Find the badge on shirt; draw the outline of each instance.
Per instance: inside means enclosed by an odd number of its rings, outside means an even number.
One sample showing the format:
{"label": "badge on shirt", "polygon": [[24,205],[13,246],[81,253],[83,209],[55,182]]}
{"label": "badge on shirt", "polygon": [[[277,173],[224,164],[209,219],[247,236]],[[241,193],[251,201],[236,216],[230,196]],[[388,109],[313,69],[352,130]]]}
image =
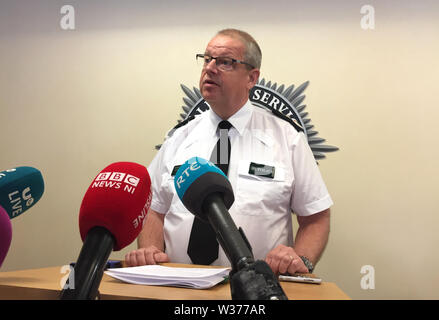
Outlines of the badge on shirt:
{"label": "badge on shirt", "polygon": [[249,171],[248,173],[253,175],[265,177],[274,179],[275,174],[275,167],[262,164],[258,164],[253,162],[250,163]]}
{"label": "badge on shirt", "polygon": [[178,165],[174,166],[174,167],[171,173],[171,176],[174,177],[181,166],[182,165]]}

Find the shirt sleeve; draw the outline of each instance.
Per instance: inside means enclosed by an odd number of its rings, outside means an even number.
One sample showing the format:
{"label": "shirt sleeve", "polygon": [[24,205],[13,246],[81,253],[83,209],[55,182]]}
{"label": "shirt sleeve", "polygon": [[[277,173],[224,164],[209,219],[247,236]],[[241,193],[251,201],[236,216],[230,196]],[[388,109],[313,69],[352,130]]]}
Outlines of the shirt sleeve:
{"label": "shirt sleeve", "polygon": [[171,202],[172,198],[172,194],[169,194],[169,188],[167,188],[167,181],[170,175],[166,166],[165,158],[166,150],[168,146],[168,141],[165,141],[156,155],[148,167],[148,171],[150,175],[151,179],[152,200],[150,208],[160,214],[165,214],[169,209]]}
{"label": "shirt sleeve", "polygon": [[295,214],[303,216],[311,215],[322,211],[329,208],[333,203],[323,180],[315,159],[303,133],[301,131],[293,142],[293,149],[292,158],[294,174],[293,190],[291,200],[291,208]]}

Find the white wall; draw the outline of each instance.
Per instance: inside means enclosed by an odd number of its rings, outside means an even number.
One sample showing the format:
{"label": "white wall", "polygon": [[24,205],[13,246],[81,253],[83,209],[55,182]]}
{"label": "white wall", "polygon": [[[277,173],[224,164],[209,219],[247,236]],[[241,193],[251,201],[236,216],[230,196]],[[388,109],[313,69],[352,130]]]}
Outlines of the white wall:
{"label": "white wall", "polygon": [[[305,100],[313,124],[328,144],[341,148],[320,163],[320,168],[334,201],[330,241],[316,272],[326,280],[335,282],[353,299],[439,299],[437,245],[439,236],[435,229],[439,222],[436,206],[438,171],[437,166],[439,130],[435,120],[438,116],[439,26],[437,14],[439,7],[434,1],[314,1],[311,5],[301,1],[226,1],[216,4],[204,1],[41,1],[6,1],[0,2],[0,170],[22,165],[34,166],[42,171],[46,186],[45,194],[36,206],[13,221],[13,241],[2,271],[62,265],[75,261],[82,245],[78,229],[78,216],[81,200],[93,177],[108,164],[117,161],[131,161],[148,165],[155,154],[154,146],[162,142],[165,132],[179,120],[183,95],[179,85],[197,86],[200,71],[195,62],[194,53],[202,52],[211,36],[222,27],[236,27],[246,30],[258,40],[263,51],[262,78],[287,85],[310,81]],[[62,31],[60,7],[70,3],[75,9],[75,30]],[[375,30],[362,30],[360,8],[366,3],[375,7]],[[375,290],[363,290],[360,285],[363,265],[372,265],[375,269]],[[130,250],[136,248],[134,244],[111,256],[120,259]]]}

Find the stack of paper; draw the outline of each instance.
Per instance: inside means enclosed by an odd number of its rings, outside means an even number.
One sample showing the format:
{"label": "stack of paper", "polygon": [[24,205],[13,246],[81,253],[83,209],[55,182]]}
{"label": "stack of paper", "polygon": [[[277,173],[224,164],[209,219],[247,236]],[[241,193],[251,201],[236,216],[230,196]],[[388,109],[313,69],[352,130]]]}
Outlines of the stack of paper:
{"label": "stack of paper", "polygon": [[230,271],[230,268],[191,268],[169,267],[157,265],[149,265],[147,266],[125,268],[116,268],[105,271],[106,274],[112,277],[131,284],[155,285],[183,287],[202,289],[210,288],[223,281],[227,278]]}

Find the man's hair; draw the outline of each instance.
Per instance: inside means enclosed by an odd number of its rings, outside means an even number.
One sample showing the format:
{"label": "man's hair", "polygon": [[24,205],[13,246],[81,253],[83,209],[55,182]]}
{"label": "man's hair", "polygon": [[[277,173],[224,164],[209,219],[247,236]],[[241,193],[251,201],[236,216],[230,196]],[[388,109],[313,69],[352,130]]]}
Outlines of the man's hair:
{"label": "man's hair", "polygon": [[245,46],[244,61],[248,63],[259,70],[261,66],[262,53],[260,48],[258,44],[252,36],[246,32],[236,29],[227,28],[229,29],[224,29],[219,31],[216,35],[222,35],[231,37],[236,38],[242,42]]}

